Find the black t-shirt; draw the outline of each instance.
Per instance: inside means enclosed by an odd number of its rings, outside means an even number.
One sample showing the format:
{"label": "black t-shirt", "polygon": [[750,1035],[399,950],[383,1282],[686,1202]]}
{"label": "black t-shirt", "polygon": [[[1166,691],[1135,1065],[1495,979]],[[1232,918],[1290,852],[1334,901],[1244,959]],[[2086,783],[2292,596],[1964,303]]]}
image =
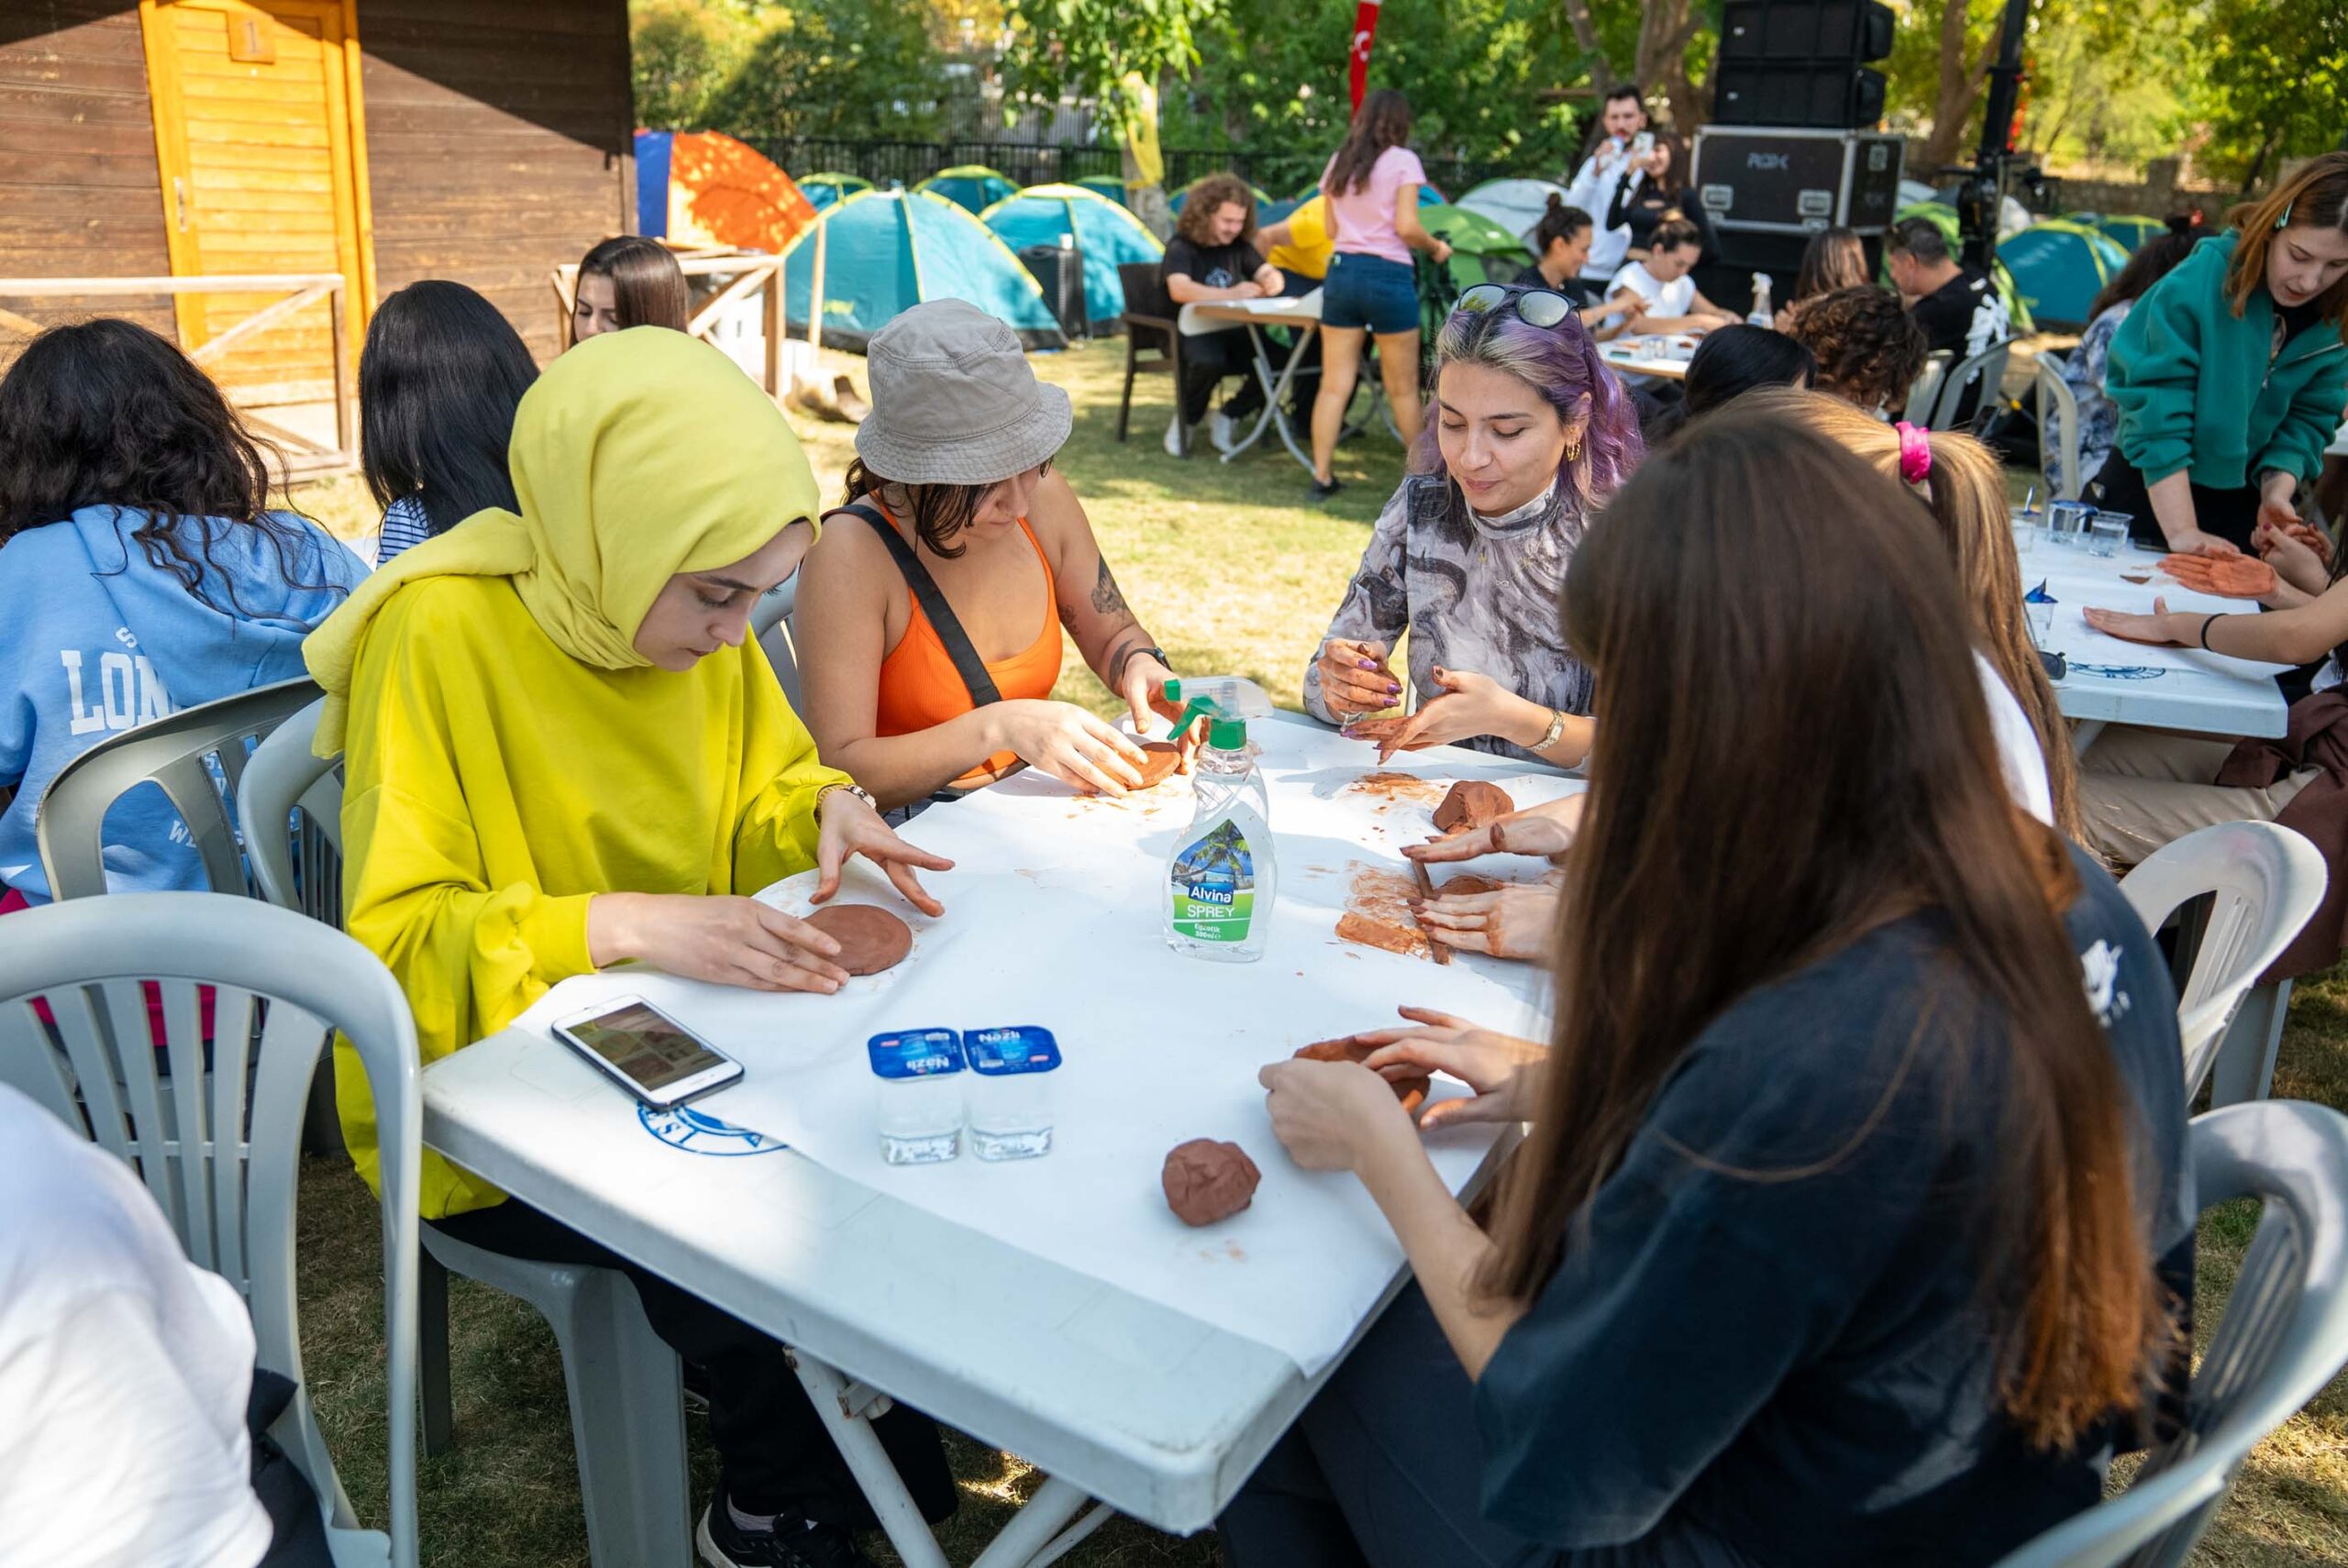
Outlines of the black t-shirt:
{"label": "black t-shirt", "polygon": [[1997,290],[1981,271],[1963,267],[1956,276],[1938,290],[1917,300],[1911,314],[1926,334],[1931,350],[1950,352],[1960,359],[1986,349],[1993,343],[2010,336],[2010,315]]}
{"label": "black t-shirt", "polygon": [[1180,273],[1204,288],[1227,289],[1249,281],[1266,263],[1254,246],[1240,241],[1219,247],[1201,247],[1179,233],[1166,245],[1160,279]]}
{"label": "black t-shirt", "polygon": [[[1879,928],[1815,965],[1738,999],[1700,1033],[1659,1091],[1622,1161],[1576,1220],[1564,1262],[1501,1343],[1476,1387],[1486,1518],[1529,1539],[1567,1549],[1633,1542],[1678,1519],[1737,1543],[1755,1562],[1833,1568],[1891,1563],[1985,1564],[2100,1497],[2098,1434],[2072,1454],[2035,1452],[2001,1411],[1967,1205],[2002,1138],[1996,1010],[1954,969],[1944,920],[1930,911]],[[2189,1304],[2194,1213],[2175,990],[2147,929],[2106,873],[2072,852],[2086,890],[2065,918],[2082,987],[2104,1030],[2129,1110],[2143,1218],[2163,1284]]]}
{"label": "black t-shirt", "polygon": [[1644,251],[1649,248],[1654,229],[1667,217],[1683,218],[1697,228],[1701,245],[1708,251],[1711,248],[1709,224],[1689,192],[1665,194],[1642,175],[1634,181],[1631,172],[1618,179],[1603,225],[1608,230],[1627,226],[1630,232],[1630,248]]}

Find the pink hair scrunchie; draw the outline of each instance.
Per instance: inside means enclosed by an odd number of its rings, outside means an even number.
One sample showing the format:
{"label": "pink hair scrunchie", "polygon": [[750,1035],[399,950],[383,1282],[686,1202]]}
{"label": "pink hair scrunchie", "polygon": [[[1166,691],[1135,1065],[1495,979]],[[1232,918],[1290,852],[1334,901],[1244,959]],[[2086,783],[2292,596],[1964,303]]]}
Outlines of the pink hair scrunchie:
{"label": "pink hair scrunchie", "polygon": [[1900,440],[1899,469],[1902,479],[1910,484],[1921,484],[1928,478],[1932,465],[1932,454],[1927,428],[1901,420],[1896,425]]}

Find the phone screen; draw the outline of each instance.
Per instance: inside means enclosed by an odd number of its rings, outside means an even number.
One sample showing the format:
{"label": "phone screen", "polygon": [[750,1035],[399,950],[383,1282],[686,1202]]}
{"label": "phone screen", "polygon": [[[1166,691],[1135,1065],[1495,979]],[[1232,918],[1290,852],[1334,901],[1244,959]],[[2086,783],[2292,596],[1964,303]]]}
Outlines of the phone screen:
{"label": "phone screen", "polygon": [[564,1031],[643,1088],[656,1090],[689,1079],[726,1061],[650,1007],[636,1003],[566,1027]]}

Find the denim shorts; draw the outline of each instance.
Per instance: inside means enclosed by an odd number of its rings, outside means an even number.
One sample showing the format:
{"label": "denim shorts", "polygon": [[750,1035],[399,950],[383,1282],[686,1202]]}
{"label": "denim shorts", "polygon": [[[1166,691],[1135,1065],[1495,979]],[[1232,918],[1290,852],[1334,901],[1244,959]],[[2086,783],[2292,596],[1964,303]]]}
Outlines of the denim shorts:
{"label": "denim shorts", "polygon": [[1412,267],[1381,257],[1342,252],[1333,255],[1323,289],[1322,319],[1324,326],[1366,328],[1377,336],[1418,332],[1422,321]]}

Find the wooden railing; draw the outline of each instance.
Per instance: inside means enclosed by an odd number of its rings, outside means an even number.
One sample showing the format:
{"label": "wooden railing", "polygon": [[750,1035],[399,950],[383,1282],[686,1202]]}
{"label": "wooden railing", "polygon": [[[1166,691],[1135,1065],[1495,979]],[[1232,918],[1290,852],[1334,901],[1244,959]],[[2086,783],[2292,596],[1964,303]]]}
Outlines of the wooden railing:
{"label": "wooden railing", "polygon": [[[677,258],[681,271],[689,278],[732,274],[732,280],[695,312],[687,324],[689,334],[710,342],[719,321],[730,305],[754,293],[760,295],[763,308],[763,363],[759,381],[770,396],[781,401],[792,391],[784,375],[784,284],[782,258],[760,252],[737,252],[718,254],[681,254]],[[579,269],[575,263],[554,268],[548,278],[561,315],[558,329],[561,342],[570,344]],[[819,225],[814,239],[814,298],[822,299],[825,273],[825,232]],[[807,339],[812,348],[820,348],[820,308],[813,313]]]}
{"label": "wooden railing", "polygon": [[[320,300],[328,301],[331,324],[336,442],[331,447],[247,407],[238,410],[247,424],[279,446],[287,472],[342,471],[356,466],[356,403],[344,304],[346,279],[339,273],[260,273],[95,278],[0,279],[0,300],[240,293],[272,293],[281,295],[188,353],[198,366],[216,363],[231,348],[279,324]],[[22,315],[0,306],[0,330],[36,335],[41,326]]]}

